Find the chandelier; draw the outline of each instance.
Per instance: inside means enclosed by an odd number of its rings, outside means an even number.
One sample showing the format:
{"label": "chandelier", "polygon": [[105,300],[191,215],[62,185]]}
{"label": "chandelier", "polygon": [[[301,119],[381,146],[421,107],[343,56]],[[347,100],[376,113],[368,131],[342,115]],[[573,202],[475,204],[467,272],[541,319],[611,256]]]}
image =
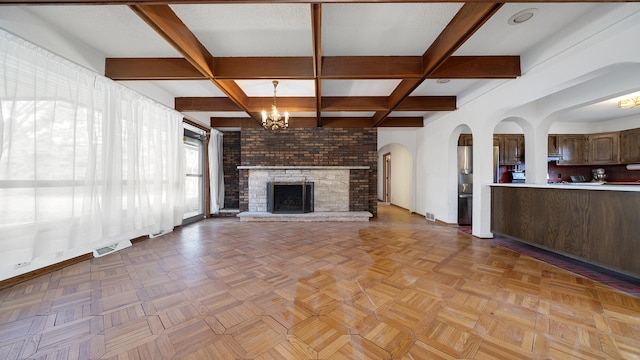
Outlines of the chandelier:
{"label": "chandelier", "polygon": [[620,100],[618,103],[618,107],[621,108],[634,108],[640,106],[640,96],[637,96],[626,99]]}
{"label": "chandelier", "polygon": [[276,88],[279,82],[275,80],[273,82],[274,90],[272,110],[268,114],[264,109],[262,112],[262,126],[267,129],[274,131],[282,129],[288,128],[289,114],[290,113],[286,112],[282,116],[278,111],[276,105]]}

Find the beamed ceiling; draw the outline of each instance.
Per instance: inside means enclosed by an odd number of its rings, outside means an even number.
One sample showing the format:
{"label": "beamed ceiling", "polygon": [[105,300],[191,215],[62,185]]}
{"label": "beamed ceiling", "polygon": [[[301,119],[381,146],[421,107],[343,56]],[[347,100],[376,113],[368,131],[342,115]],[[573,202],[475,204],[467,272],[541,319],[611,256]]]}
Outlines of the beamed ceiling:
{"label": "beamed ceiling", "polygon": [[[208,1],[151,1],[101,0],[36,1],[22,0],[1,3],[20,5],[80,40],[89,43],[105,55],[104,74],[111,79],[129,84],[141,82],[182,84],[177,87],[166,87],[175,97],[175,109],[186,114],[209,114],[211,126],[219,128],[260,127],[260,111],[270,108],[273,93],[272,80],[279,80],[277,107],[291,113],[290,127],[422,127],[424,116],[445,111],[455,111],[459,94],[486,81],[509,81],[521,76],[521,54],[580,14],[591,10],[594,4],[502,3],[475,2],[371,1],[243,1],[228,0]],[[545,14],[568,12],[568,6],[573,6],[573,14],[554,25],[553,18],[537,19],[517,26],[536,26],[537,30],[517,28],[504,20],[518,10],[535,7]],[[480,31],[504,6],[508,8],[484,33]],[[207,86],[212,88],[199,94],[197,90]],[[166,45],[158,45],[158,34]],[[519,40],[516,34],[529,34]],[[45,6],[50,4],[63,4],[69,6]],[[151,28],[156,39],[150,38]],[[445,78],[449,83],[436,82]]]}

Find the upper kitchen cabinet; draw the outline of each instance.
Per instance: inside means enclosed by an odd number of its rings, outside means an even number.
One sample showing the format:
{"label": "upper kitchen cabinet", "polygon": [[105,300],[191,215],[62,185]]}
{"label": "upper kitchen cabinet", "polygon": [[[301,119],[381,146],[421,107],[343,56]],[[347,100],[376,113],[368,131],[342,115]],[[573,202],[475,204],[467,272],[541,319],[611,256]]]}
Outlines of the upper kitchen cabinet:
{"label": "upper kitchen cabinet", "polygon": [[618,164],[620,163],[619,149],[620,147],[620,132],[612,132],[610,133],[602,133],[586,135],[587,141],[587,147],[588,151],[587,156],[587,163],[595,165]]}
{"label": "upper kitchen cabinet", "polygon": [[558,142],[558,136],[556,135],[549,135],[548,138],[548,156],[551,157],[559,157],[560,155],[560,150]]}
{"label": "upper kitchen cabinet", "polygon": [[560,158],[557,163],[559,165],[584,165],[586,158],[585,154],[586,136],[584,135],[566,135],[557,135],[557,139]]}
{"label": "upper kitchen cabinet", "polygon": [[458,142],[458,146],[472,146],[473,144],[473,139],[472,134],[460,134]]}
{"label": "upper kitchen cabinet", "polygon": [[505,134],[496,136],[500,138],[500,165],[514,165],[522,163],[524,160],[524,134]]}
{"label": "upper kitchen cabinet", "polygon": [[620,132],[620,155],[621,163],[627,164],[630,163],[640,163],[640,128],[636,128],[638,129],[633,129]]}

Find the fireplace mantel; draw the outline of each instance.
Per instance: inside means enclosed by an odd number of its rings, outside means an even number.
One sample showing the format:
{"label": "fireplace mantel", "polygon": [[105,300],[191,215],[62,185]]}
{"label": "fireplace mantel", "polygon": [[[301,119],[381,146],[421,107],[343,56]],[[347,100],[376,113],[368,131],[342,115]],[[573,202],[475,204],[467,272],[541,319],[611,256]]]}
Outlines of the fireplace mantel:
{"label": "fireplace mantel", "polygon": [[368,166],[238,166],[237,169],[242,170],[368,170],[371,168]]}

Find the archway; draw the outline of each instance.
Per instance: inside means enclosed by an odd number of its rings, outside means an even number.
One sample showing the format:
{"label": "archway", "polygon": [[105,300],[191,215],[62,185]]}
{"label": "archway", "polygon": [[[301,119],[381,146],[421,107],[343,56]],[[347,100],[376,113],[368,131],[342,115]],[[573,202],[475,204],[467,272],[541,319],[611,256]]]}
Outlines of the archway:
{"label": "archway", "polygon": [[524,183],[526,180],[526,142],[527,135],[525,129],[531,129],[531,126],[524,119],[517,117],[504,119],[496,125],[493,132],[493,145],[495,150],[497,147],[497,155],[494,159],[494,182],[499,183]]}
{"label": "archway", "polygon": [[378,179],[377,183],[378,197],[378,201],[384,201],[397,206],[413,211],[415,206],[414,178],[415,180],[414,158],[408,148],[401,144],[395,143],[383,145],[378,151]]}
{"label": "archway", "polygon": [[455,157],[453,169],[455,173],[452,180],[455,184],[457,190],[454,195],[455,197],[454,207],[456,210],[456,223],[460,226],[467,226],[471,229],[473,218],[473,170],[474,166],[473,157],[473,135],[468,125],[461,125],[452,131],[452,137],[453,143],[456,148],[451,152]]}

